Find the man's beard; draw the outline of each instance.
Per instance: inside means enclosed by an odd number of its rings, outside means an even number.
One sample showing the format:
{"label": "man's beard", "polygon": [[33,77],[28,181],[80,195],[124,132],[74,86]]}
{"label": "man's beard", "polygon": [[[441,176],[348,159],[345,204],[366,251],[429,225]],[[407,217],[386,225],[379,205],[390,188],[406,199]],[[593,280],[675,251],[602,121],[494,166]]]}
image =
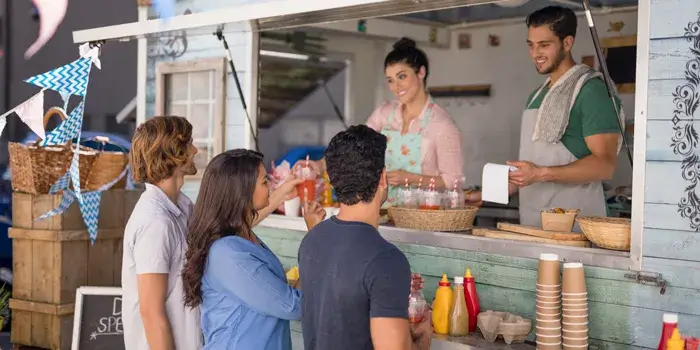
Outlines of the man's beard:
{"label": "man's beard", "polygon": [[541,72],[537,72],[544,75],[552,73],[554,71],[559,67],[566,57],[566,53],[563,48],[562,48],[557,55],[554,62],[548,68]]}
{"label": "man's beard", "polygon": [[187,176],[189,176],[196,175],[198,171],[197,170],[196,166],[193,160],[189,162],[183,167],[183,174]]}

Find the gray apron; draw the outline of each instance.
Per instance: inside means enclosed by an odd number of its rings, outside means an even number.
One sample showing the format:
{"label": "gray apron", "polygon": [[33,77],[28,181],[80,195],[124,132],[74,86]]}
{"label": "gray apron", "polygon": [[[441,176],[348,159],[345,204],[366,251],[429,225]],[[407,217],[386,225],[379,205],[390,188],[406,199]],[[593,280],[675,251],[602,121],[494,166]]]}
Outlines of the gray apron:
{"label": "gray apron", "polygon": [[[565,208],[576,208],[581,210],[579,216],[607,216],[607,210],[602,183],[598,182],[583,184],[564,184],[549,182],[539,182],[519,189],[519,205],[520,223],[523,225],[541,227],[541,209],[556,207]],[[562,166],[573,162],[578,159],[560,142],[553,144],[540,139],[532,141],[538,113],[538,109],[530,109],[531,104],[541,92],[543,88],[540,88],[529,103],[522,116],[519,159],[523,161],[528,161],[540,166]],[[574,227],[574,232],[580,232],[580,228],[577,222]]]}

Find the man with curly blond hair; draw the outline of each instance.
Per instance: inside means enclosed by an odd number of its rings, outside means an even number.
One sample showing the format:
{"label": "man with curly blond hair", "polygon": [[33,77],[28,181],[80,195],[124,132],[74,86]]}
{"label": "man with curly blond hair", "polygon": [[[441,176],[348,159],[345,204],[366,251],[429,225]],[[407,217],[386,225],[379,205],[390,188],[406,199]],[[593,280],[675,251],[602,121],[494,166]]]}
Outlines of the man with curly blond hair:
{"label": "man with curly blond hair", "polygon": [[199,310],[185,307],[183,301],[184,295],[181,274],[185,259],[187,226],[193,205],[191,200],[181,192],[185,176],[197,174],[194,159],[197,150],[192,143],[192,125],[183,117],[154,117],[138,127],[134,133],[130,155],[130,163],[135,183],[145,183],[146,189],[138,201],[126,226],[124,237],[122,272],[124,342],[126,350],[148,350],[173,349],[196,350],[202,347]]}

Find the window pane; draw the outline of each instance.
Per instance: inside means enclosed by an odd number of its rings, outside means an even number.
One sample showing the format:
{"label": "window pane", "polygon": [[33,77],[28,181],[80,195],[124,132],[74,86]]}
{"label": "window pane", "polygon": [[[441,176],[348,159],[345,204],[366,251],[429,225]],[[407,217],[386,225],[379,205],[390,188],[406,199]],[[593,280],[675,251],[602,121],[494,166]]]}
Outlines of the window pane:
{"label": "window pane", "polygon": [[175,104],[167,102],[166,103],[166,115],[171,116],[187,117],[187,105],[185,104]]}
{"label": "window pane", "polygon": [[202,71],[198,72],[194,72],[190,73],[191,95],[191,100],[207,100],[211,99],[211,90],[210,85],[212,81],[210,77],[212,71]]}
{"label": "window pane", "polygon": [[191,104],[191,112],[188,118],[193,126],[193,138],[207,138],[211,137],[213,133],[211,130],[213,127],[213,117],[210,112],[210,104],[198,104]]}
{"label": "window pane", "polygon": [[194,158],[195,164],[197,169],[204,169],[210,160],[210,155],[208,149],[208,147],[204,146],[206,147],[198,147],[198,152],[195,156],[195,160]]}
{"label": "window pane", "polygon": [[188,80],[187,73],[175,73],[173,74],[165,74],[165,81],[166,93],[165,95],[166,101],[187,101],[187,96]]}

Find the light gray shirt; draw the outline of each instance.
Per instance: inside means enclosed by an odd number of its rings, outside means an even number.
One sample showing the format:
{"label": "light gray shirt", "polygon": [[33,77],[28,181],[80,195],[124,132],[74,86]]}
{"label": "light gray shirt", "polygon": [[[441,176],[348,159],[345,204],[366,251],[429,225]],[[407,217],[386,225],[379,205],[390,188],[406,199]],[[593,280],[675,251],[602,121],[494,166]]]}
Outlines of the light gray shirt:
{"label": "light gray shirt", "polygon": [[199,350],[202,346],[202,335],[200,325],[200,313],[198,308],[192,309],[184,306],[184,293],[181,272],[184,265],[187,247],[186,238],[188,221],[193,209],[192,201],[181,192],[176,206],[163,191],[154,185],[146,184],[146,189],[138,201],[126,225],[123,245],[122,280],[123,295],[122,314],[125,346],[126,350],[149,350],[140,311],[136,275],[153,273],[168,274],[168,286],[166,302],[166,310],[174,338],[176,350]]}

